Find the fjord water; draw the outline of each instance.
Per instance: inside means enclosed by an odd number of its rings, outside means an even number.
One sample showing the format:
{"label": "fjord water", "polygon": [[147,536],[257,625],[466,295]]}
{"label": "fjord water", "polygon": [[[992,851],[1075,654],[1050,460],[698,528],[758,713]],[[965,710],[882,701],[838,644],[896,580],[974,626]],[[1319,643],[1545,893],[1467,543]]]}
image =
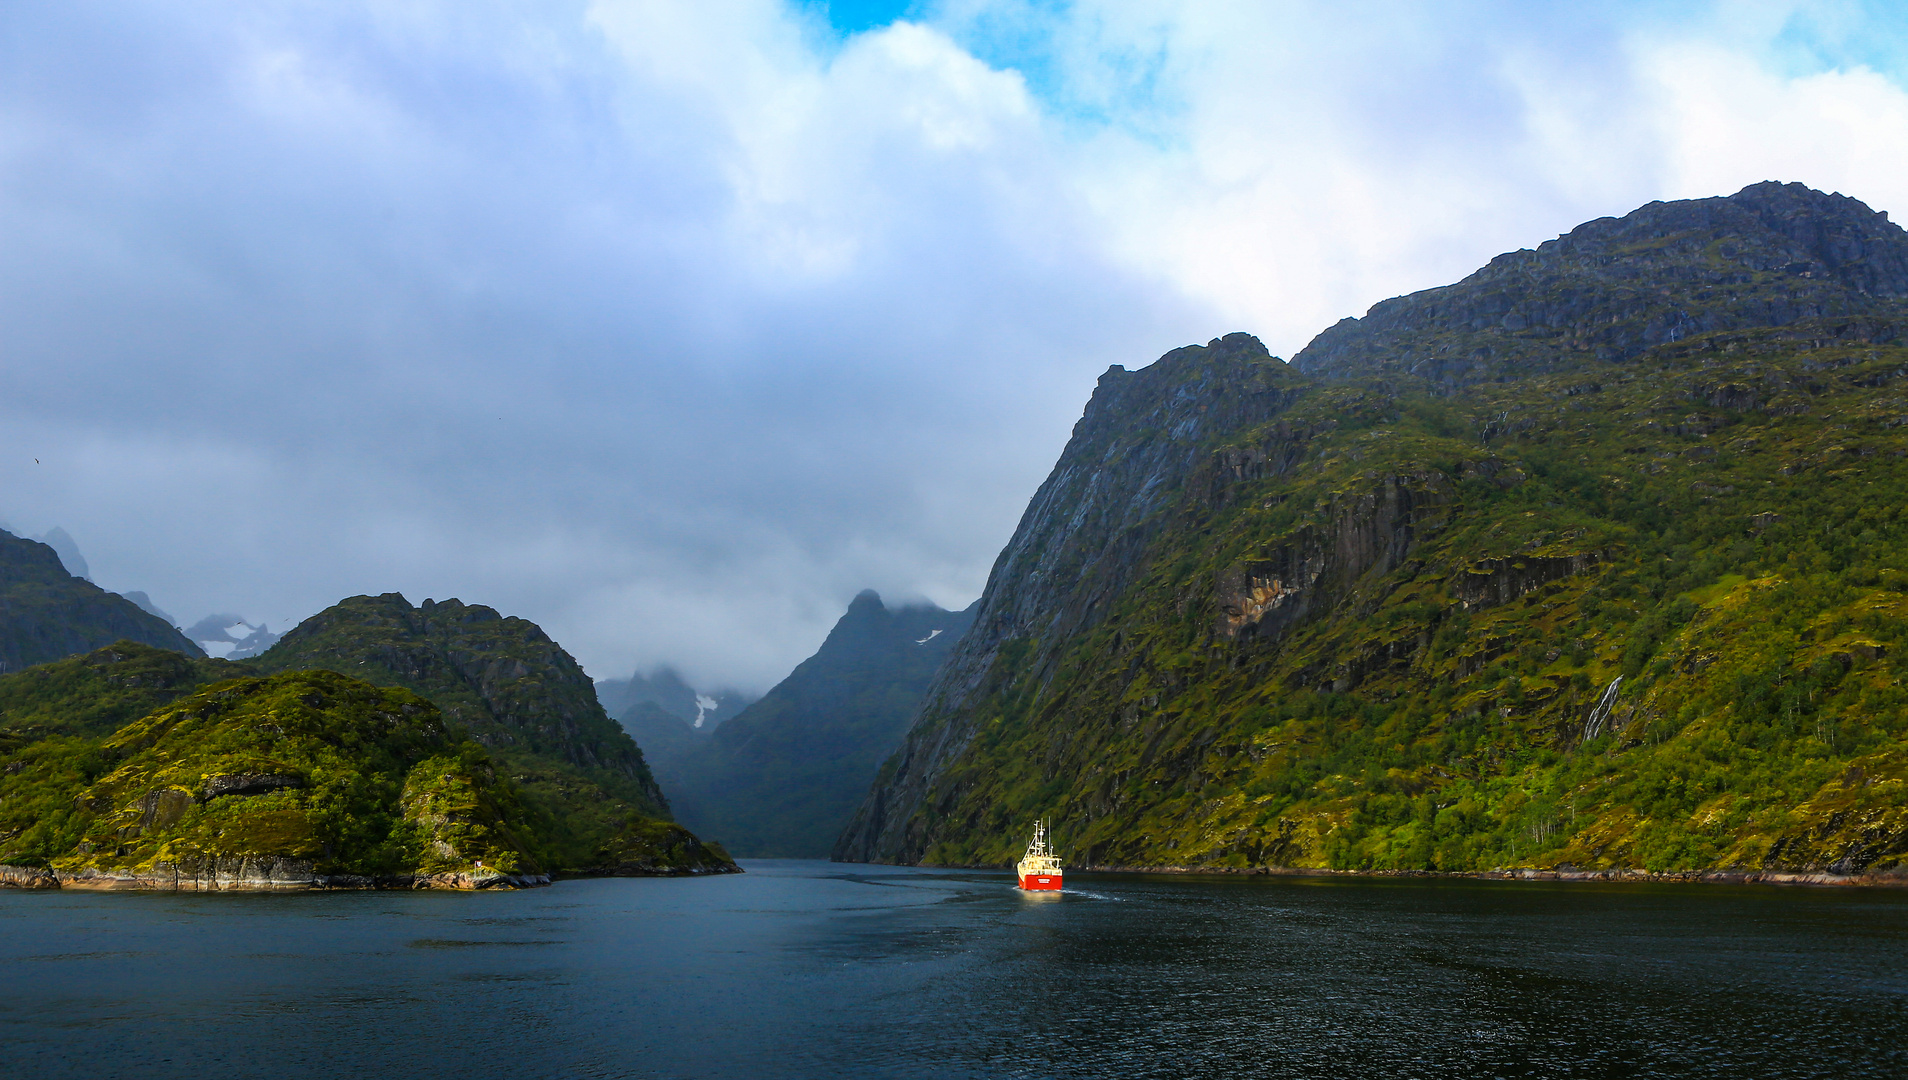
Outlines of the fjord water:
{"label": "fjord water", "polygon": [[514,894],[347,893],[282,896],[0,892],[0,1062],[15,1076],[391,1076],[792,1077],[1622,1076],[1889,1077],[1908,1075],[1908,893],[1892,891],[1342,879],[1071,875],[1064,896],[1019,894],[1004,873],[943,872],[791,861],[747,863],[750,874],[718,878],[581,880]]}

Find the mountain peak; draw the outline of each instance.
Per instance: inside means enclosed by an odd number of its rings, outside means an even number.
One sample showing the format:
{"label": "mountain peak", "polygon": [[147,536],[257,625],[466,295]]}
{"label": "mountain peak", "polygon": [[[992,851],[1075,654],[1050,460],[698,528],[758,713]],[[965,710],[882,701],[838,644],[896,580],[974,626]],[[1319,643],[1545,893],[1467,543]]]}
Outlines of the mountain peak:
{"label": "mountain peak", "polygon": [[1654,346],[1723,331],[1821,322],[1824,335],[1853,342],[1893,341],[1900,330],[1876,322],[1901,318],[1908,291],[1908,234],[1857,199],[1796,185],[1765,181],[1726,197],[1650,203],[1620,218],[1597,218],[1535,248],[1501,254],[1461,282],[1379,302],[1361,318],[1343,320],[1318,335],[1292,362],[1300,371],[1333,379],[1366,375],[1415,376],[1443,389],[1492,380],[1631,360]]}

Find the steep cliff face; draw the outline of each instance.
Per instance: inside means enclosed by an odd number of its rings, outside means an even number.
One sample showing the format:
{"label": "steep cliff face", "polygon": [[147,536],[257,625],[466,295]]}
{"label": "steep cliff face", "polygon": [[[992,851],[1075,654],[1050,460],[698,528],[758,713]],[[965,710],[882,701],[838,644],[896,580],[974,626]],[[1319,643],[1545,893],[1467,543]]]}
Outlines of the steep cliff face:
{"label": "steep cliff face", "polygon": [[890,609],[872,590],[857,596],[817,652],[764,696],[707,737],[678,742],[656,758],[656,770],[674,796],[679,819],[702,834],[720,838],[726,848],[744,857],[824,858],[859,803],[881,762],[895,749],[945,657],[968,629],[973,611],[950,612],[928,603]]}
{"label": "steep cliff face", "polygon": [[1160,534],[1177,525],[1171,514],[1223,433],[1264,423],[1290,405],[1298,380],[1251,335],[1233,334],[1207,344],[1177,349],[1138,373],[1115,366],[1104,375],[1053,472],[1037,492],[1007,548],[998,557],[969,629],[932,684],[901,750],[885,765],[871,795],[835,845],[837,859],[919,858],[923,820],[917,817],[930,790],[970,747],[987,698],[1003,693],[1002,678],[1022,686],[1050,681],[1061,644],[1103,622],[1115,600],[1128,591]]}
{"label": "steep cliff face", "polygon": [[1908,240],[1860,203],[1784,185],[1759,185],[1728,199],[1656,205],[1497,261],[1461,284],[1388,302],[1321,335],[1290,370],[1238,335],[1105,381],[997,566],[975,622],[835,851],[838,859],[952,863],[1008,862],[1033,816],[1053,816],[1064,852],[1075,864],[1481,870],[1499,867],[1876,872],[1908,855],[1908,706],[1895,612],[1908,613],[1908,435],[1903,434]]}
{"label": "steep cliff face", "polygon": [[197,657],[204,653],[178,630],[126,598],[104,590],[86,580],[68,573],[53,547],[0,531],[0,674],[100,648],[123,638]]}

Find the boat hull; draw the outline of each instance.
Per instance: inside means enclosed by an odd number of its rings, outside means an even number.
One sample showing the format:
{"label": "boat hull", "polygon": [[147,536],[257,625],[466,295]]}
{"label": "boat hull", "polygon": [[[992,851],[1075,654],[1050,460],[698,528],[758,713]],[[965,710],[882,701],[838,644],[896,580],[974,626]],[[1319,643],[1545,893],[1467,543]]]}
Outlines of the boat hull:
{"label": "boat hull", "polygon": [[1019,887],[1024,890],[1031,891],[1060,891],[1062,887],[1062,875],[1058,873],[1041,873],[1037,874],[1023,874],[1019,876]]}

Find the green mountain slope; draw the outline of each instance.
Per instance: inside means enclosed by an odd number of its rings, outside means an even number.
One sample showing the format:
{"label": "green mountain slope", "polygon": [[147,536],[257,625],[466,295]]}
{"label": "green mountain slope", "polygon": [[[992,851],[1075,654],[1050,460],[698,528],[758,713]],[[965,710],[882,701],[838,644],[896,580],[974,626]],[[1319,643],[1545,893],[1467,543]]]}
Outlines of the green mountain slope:
{"label": "green mountain slope", "polygon": [[123,640],[87,654],[39,665],[0,678],[0,750],[51,735],[72,735],[97,738],[109,735],[124,725],[211,683],[253,674],[244,666],[217,659],[193,658],[140,643]]}
{"label": "green mountain slope", "polygon": [[[531,622],[453,600],[413,606],[399,594],[351,597],[301,623],[249,666],[267,672],[320,668],[342,672],[381,686],[400,686],[426,697],[442,709],[447,720],[484,747],[510,773],[526,801],[553,823],[552,863],[564,869],[616,866],[605,840],[629,829],[648,836],[669,818],[669,807],[634,741],[600,707],[592,684],[572,657]],[[731,868],[726,855],[702,848],[670,831],[669,850],[690,859],[680,867]],[[674,868],[676,855],[660,853],[637,868]],[[627,836],[610,846],[624,855],[643,846]]]}
{"label": "green mountain slope", "polygon": [[0,674],[100,648],[123,638],[197,657],[205,654],[177,629],[128,600],[67,572],[56,552],[48,545],[0,531]]}
{"label": "green mountain slope", "polygon": [[52,736],[13,756],[0,778],[0,857],[14,876],[67,887],[280,888],[367,884],[379,878],[479,887],[538,870],[528,815],[481,748],[448,730],[435,706],[405,690],[382,689],[326,671],[220,682],[128,725],[103,741]]}
{"label": "green mountain slope", "polygon": [[[686,741],[660,741],[655,756],[657,773],[674,794],[679,819],[700,834],[719,837],[727,848],[743,856],[825,858],[881,763],[899,744],[930,680],[971,621],[972,611],[949,612],[929,604],[888,608],[874,591],[864,591],[855,599],[818,650],[772,690],[709,735],[700,738],[675,719]],[[664,715],[647,719],[649,726],[664,729],[675,718]]]}
{"label": "green mountain slope", "polygon": [[976,621],[836,849],[837,858],[962,863],[1009,861],[1033,816],[1052,815],[1067,858],[1097,865],[1482,870],[1502,867],[1859,873],[1898,870],[1908,849],[1908,720],[1898,628],[1908,609],[1908,304],[1908,236],[1857,202],[1793,186],[1759,185],[1731,198],[1655,205],[1496,261],[1461,284],[1387,302],[1322,334],[1288,368],[1243,334],[1172,353],[1141,372],[1110,371],[995,569]]}

